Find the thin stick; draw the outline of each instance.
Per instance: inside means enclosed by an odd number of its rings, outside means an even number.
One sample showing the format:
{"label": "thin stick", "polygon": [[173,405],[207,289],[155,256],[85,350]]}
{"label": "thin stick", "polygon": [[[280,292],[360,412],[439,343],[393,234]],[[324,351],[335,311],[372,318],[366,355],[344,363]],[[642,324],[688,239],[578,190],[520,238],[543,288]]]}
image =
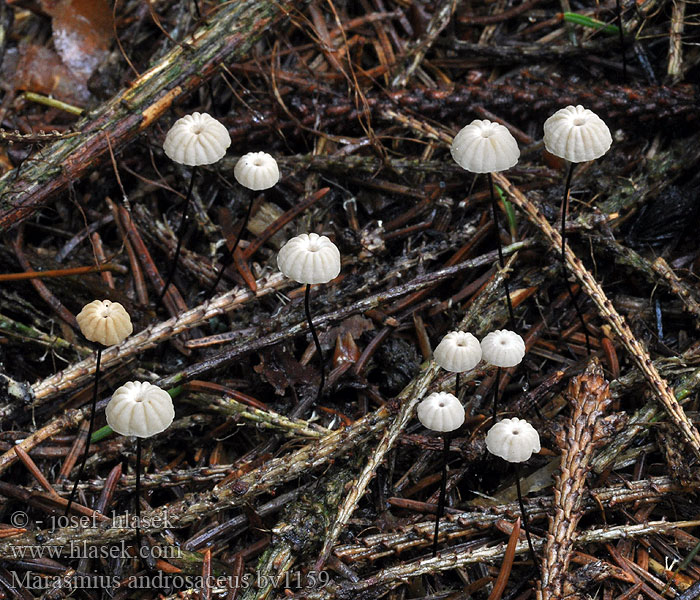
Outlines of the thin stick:
{"label": "thin stick", "polygon": [[460,383],[460,374],[459,372],[456,373],[455,394],[455,395],[459,401]]}
{"label": "thin stick", "polygon": [[321,379],[316,398],[316,402],[320,401],[325,381],[325,360],[320,342],[311,318],[310,305],[310,296],[311,284],[307,284],[305,294],[305,302],[304,304],[307,321],[317,350],[319,354],[321,365]]}
{"label": "thin stick", "polygon": [[494,391],[494,396],[492,412],[492,419],[494,425],[497,421],[497,408],[500,383],[501,367],[497,367]]}
{"label": "thin stick", "polygon": [[561,237],[562,241],[561,250],[561,263],[562,275],[576,313],[582,326],[586,342],[587,354],[591,355],[591,350],[589,332],[573,291],[567,277],[566,268],[565,250],[566,246],[566,216],[567,216],[571,182],[573,172],[575,164],[570,162],[568,168],[562,205]]}
{"label": "thin stick", "polygon": [[442,473],[441,484],[436,517],[435,524],[434,537],[432,551],[433,557],[435,557],[437,553],[439,526],[440,519],[444,511],[446,492],[448,455],[450,442],[450,436],[448,432],[443,437],[443,450]]}
{"label": "thin stick", "polygon": [[623,27],[622,23],[621,8],[620,0],[616,0],[617,26],[618,24],[619,37],[620,49],[622,60],[622,68],[623,82],[627,82],[627,66],[625,50],[624,37]]}
{"label": "thin stick", "polygon": [[520,482],[520,471],[517,463],[514,463],[516,478],[516,489],[523,523],[530,552],[539,581],[542,579],[540,570],[535,553],[530,533],[529,523],[523,501]]}
{"label": "thin stick", "polygon": [[224,244],[225,251],[222,260],[222,264],[217,275],[217,278],[207,294],[207,298],[211,296],[215,291],[222,278],[224,271],[233,261],[235,251],[239,243],[243,233],[247,226],[254,202],[254,196],[251,196],[244,221],[238,233],[232,249],[229,250],[228,245]]}
{"label": "thin stick", "polygon": [[197,170],[197,166],[192,166],[191,176],[185,201],[180,223],[176,234],[177,238],[177,243],[175,253],[170,268],[169,272],[164,285],[156,303],[156,310],[161,304],[164,296],[171,282],[177,267],[178,262],[184,236],[186,229],[188,217],[188,210],[191,196],[192,196],[193,187]]}
{"label": "thin stick", "polygon": [[90,419],[82,461],[67,504],[65,512],[65,516],[69,515],[71,506],[76,494],[78,485],[83,474],[89,452],[90,443],[93,430],[96,410],[100,373],[100,365],[102,349],[101,346],[97,352],[95,377],[91,409]]}
{"label": "thin stick", "polygon": [[[492,174],[488,173],[490,195],[493,217],[494,225],[496,232],[499,262],[500,269],[503,270],[505,267],[505,263],[503,255],[499,231],[499,226],[497,213],[498,209],[494,193],[494,187]],[[506,298],[510,322],[512,331],[515,331],[515,319],[509,289],[508,279],[504,275],[504,285],[506,293]]]}
{"label": "thin stick", "polygon": [[140,437],[137,437],[136,460],[136,474],[135,491],[136,501],[135,506],[136,528],[137,555],[140,556],[141,542],[140,519],[140,499],[141,475],[142,441]]}

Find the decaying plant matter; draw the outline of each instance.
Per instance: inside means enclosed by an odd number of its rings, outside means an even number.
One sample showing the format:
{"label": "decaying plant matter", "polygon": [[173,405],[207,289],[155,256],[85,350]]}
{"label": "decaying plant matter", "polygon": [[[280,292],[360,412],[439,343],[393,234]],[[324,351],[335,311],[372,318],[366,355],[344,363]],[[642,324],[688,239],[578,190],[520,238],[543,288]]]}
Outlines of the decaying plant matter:
{"label": "decaying plant matter", "polygon": [[[97,596],[213,600],[470,598],[476,600],[583,597],[691,600],[700,578],[699,466],[700,292],[698,94],[697,5],[679,0],[669,10],[657,0],[615,4],[435,0],[175,1],[0,1],[0,573],[0,594],[24,599]],[[573,170],[568,211],[561,212],[563,162],[545,150],[543,123],[567,105],[585,105],[606,121],[613,141],[608,153]],[[221,161],[197,166],[196,185],[188,186],[189,167],[169,162],[162,144],[177,119],[197,113],[212,115],[232,141]],[[156,385],[176,416],[170,426],[139,444],[104,413],[114,393],[131,380]],[[328,237],[343,265],[313,291],[313,315],[305,307],[304,278],[284,278],[276,259],[285,242],[307,231]],[[468,122],[490,123],[475,138],[489,152],[491,130],[502,130],[520,154],[507,171],[471,184],[448,150],[456,133]],[[517,368],[484,355],[463,365],[431,359],[440,339],[456,328],[480,338],[507,327],[518,333]],[[96,355],[79,333],[75,314],[95,297],[121,303],[133,319],[133,334]],[[526,420],[533,440],[517,473],[487,451],[486,435],[496,420]],[[431,394],[454,391],[464,423],[445,436],[420,426],[416,407]],[[242,154],[268,152],[276,164],[268,183],[239,184]],[[81,523],[61,521],[75,487],[69,513]],[[568,281],[561,280],[562,236]]]}

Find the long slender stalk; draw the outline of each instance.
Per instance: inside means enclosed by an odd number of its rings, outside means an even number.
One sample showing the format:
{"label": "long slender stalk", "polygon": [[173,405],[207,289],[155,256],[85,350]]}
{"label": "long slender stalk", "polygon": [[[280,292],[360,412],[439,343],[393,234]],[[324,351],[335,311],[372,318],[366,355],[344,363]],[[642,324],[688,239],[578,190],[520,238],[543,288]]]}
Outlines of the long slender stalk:
{"label": "long slender stalk", "polygon": [[140,501],[141,479],[142,440],[140,437],[137,437],[136,460],[136,471],[135,494],[135,501],[136,533],[137,551],[140,557],[141,545],[140,514]]}
{"label": "long slender stalk", "polygon": [[616,17],[618,28],[620,48],[621,55],[622,61],[622,74],[623,82],[626,83],[627,81],[627,64],[625,51],[624,34],[622,20],[622,16],[621,5],[620,0],[616,0]]}
{"label": "long slender stalk", "polygon": [[460,374],[458,371],[456,374],[455,380],[456,378],[455,387],[455,396],[459,401],[460,383]]}
{"label": "long slender stalk", "polygon": [[566,218],[568,211],[571,181],[575,164],[570,162],[568,168],[562,205],[561,237],[562,241],[561,252],[561,269],[563,278],[573,305],[582,327],[585,337],[587,352],[590,356],[591,350],[589,332],[575,296],[567,277],[565,257],[566,239]]}
{"label": "long slender stalk", "polygon": [[538,580],[542,579],[540,570],[531,537],[528,519],[523,500],[522,495],[520,481],[520,471],[517,463],[514,463],[516,478],[516,489],[523,523],[530,552],[535,568],[538,574]]}
{"label": "long slender stalk", "polygon": [[77,492],[77,488],[83,474],[89,452],[90,443],[94,426],[100,375],[100,367],[102,347],[97,350],[95,378],[94,383],[90,418],[83,456],[79,470],[66,506],[65,515],[69,515],[71,506]]}
{"label": "long slender stalk", "polygon": [[501,367],[497,367],[495,383],[494,390],[494,396],[492,412],[492,419],[494,425],[497,421],[497,408],[499,397],[499,392],[501,371]]}
{"label": "long slender stalk", "polygon": [[304,304],[306,317],[317,351],[318,351],[321,365],[321,378],[316,398],[316,402],[320,401],[325,382],[325,360],[320,342],[316,331],[312,321],[310,309],[310,296],[311,284],[307,284],[305,294],[305,300]]}
{"label": "long slender stalk", "polygon": [[439,529],[439,523],[444,511],[446,493],[447,473],[447,467],[450,439],[449,433],[445,433],[443,437],[443,449],[442,472],[440,491],[437,510],[432,551],[433,557],[436,557],[437,552]]}
{"label": "long slender stalk", "polygon": [[[505,264],[500,237],[498,218],[498,209],[494,193],[494,187],[492,174],[488,173],[489,186],[491,203],[498,250],[499,264],[501,270],[505,269]],[[508,278],[504,276],[504,284],[511,329],[515,332],[515,322],[514,313],[509,290]]]}
{"label": "long slender stalk", "polygon": [[186,229],[188,217],[188,210],[196,174],[198,168],[194,165],[192,168],[190,180],[185,200],[182,214],[179,226],[176,233],[177,239],[177,243],[175,253],[164,285],[156,303],[156,309],[160,306],[175,273],[177,266],[184,236]]}
{"label": "long slender stalk", "polygon": [[239,243],[243,233],[248,223],[254,201],[254,196],[251,195],[244,221],[238,233],[232,249],[229,250],[228,245],[224,244],[224,255],[222,258],[222,263],[217,275],[217,278],[207,294],[207,298],[211,296],[215,291],[222,278],[224,271],[233,261],[235,251]]}

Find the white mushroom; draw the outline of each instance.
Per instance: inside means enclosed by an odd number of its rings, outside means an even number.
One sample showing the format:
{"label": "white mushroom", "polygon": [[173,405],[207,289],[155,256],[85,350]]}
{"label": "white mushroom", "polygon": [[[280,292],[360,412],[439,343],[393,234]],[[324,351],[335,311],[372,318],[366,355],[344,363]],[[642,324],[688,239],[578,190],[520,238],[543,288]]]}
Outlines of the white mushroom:
{"label": "white mushroom", "polygon": [[277,258],[278,267],[283,274],[296,282],[308,284],[326,283],[337,277],[340,271],[341,263],[339,249],[325,236],[320,236],[314,232],[309,234],[302,234],[291,239],[280,249]]}
{"label": "white mushroom", "polygon": [[264,190],[272,187],[278,182],[280,177],[277,162],[271,155],[265,152],[251,152],[240,157],[234,168],[234,176],[238,183],[247,188],[255,191]]}
{"label": "white mushroom", "polygon": [[522,360],[524,356],[526,348],[522,337],[513,331],[505,330],[497,330],[487,334],[481,342],[482,357],[484,361],[494,366],[506,368],[518,365]]}
{"label": "white mushroom", "polygon": [[193,112],[193,114],[184,116],[176,121],[166,135],[163,146],[166,155],[175,162],[190,166],[195,166],[211,164],[220,160],[225,154],[231,143],[229,133],[224,125],[206,113]]}
{"label": "white mushroom", "polygon": [[116,432],[122,435],[148,438],[167,429],[174,419],[174,411],[172,399],[166,391],[148,382],[133,381],[125,384],[114,392],[105,410],[108,425]]}
{"label": "white mushroom", "polygon": [[527,461],[531,456],[533,452],[539,452],[541,448],[539,434],[530,423],[525,420],[517,418],[502,419],[489,430],[486,436],[486,445],[489,452],[509,462],[517,463]]}

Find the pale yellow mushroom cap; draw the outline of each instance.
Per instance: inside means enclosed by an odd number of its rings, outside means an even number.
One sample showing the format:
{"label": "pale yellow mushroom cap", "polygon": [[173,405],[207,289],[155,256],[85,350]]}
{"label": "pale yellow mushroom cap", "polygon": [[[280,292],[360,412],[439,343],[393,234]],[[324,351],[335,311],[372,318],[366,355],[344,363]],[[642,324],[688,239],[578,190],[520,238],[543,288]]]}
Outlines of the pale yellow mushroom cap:
{"label": "pale yellow mushroom cap", "polygon": [[437,392],[431,394],[419,403],[417,410],[417,415],[419,420],[423,426],[433,431],[444,432],[448,432],[456,430],[464,423],[465,417],[465,411],[458,399],[453,394],[442,392]]}
{"label": "pale yellow mushroom cap", "polygon": [[339,250],[328,237],[314,233],[300,235],[290,239],[280,250],[277,257],[278,267],[283,274],[296,282],[308,284],[326,283],[338,276],[341,266],[341,262]]}
{"label": "pale yellow mushroom cap", "polygon": [[169,394],[159,387],[148,382],[133,381],[125,384],[114,392],[105,410],[107,422],[112,430],[122,435],[148,438],[167,429],[174,419],[174,409],[172,400]]}
{"label": "pale yellow mushroom cap", "polygon": [[231,143],[229,133],[224,125],[206,113],[193,112],[193,114],[184,116],[176,121],[166,135],[163,146],[166,155],[175,162],[190,166],[197,166],[215,163],[223,157]]}
{"label": "pale yellow mushroom cap", "polygon": [[238,183],[247,188],[252,190],[259,191],[273,187],[279,180],[279,170],[276,160],[269,154],[265,152],[252,152],[244,155],[238,160],[234,168],[234,176]]}
{"label": "pale yellow mushroom cap", "polygon": [[523,462],[528,460],[534,452],[539,452],[541,448],[539,434],[530,423],[525,420],[516,418],[502,420],[495,424],[488,432],[486,436],[486,445],[489,452],[509,462]]}
{"label": "pale yellow mushroom cap", "polygon": [[515,165],[518,161],[520,152],[516,141],[507,128],[500,124],[486,120],[475,120],[459,131],[453,140],[451,147],[451,154],[453,158],[463,169],[475,173],[491,173],[505,170]]}
{"label": "pale yellow mushroom cap", "polygon": [[120,303],[107,300],[96,300],[85,305],[76,318],[82,333],[87,340],[109,346],[121,343],[134,330],[129,315]]}
{"label": "pale yellow mushroom cap", "polygon": [[505,368],[515,366],[521,362],[524,356],[526,349],[524,341],[521,336],[512,331],[506,330],[497,330],[489,333],[481,342],[482,356],[484,361],[492,365]]}
{"label": "pale yellow mushroom cap", "polygon": [[544,143],[546,148],[550,153],[574,163],[585,162],[599,158],[607,152],[612,143],[612,137],[608,127],[598,115],[580,105],[575,106],[568,106],[557,111],[544,122]]}
{"label": "pale yellow mushroom cap", "polygon": [[480,344],[477,338],[470,333],[461,331],[454,331],[447,334],[440,342],[433,352],[434,358],[437,364],[442,368],[448,371],[460,373],[468,371],[474,368],[480,361],[482,356],[482,352]]}

